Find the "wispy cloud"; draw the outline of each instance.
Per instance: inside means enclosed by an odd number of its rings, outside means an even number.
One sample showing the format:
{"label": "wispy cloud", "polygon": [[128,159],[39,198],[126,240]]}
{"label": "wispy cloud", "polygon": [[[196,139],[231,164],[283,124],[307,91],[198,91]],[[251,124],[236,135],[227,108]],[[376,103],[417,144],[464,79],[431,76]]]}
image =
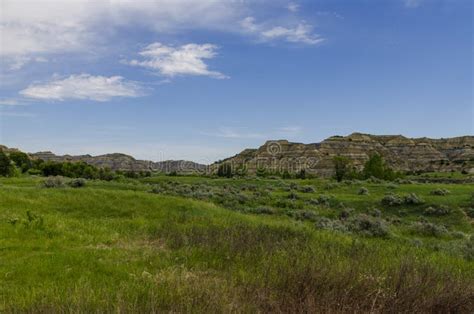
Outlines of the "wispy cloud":
{"label": "wispy cloud", "polygon": [[265,138],[264,134],[256,133],[252,132],[248,132],[247,130],[248,129],[243,127],[239,128],[224,127],[220,127],[217,131],[213,132],[201,132],[201,134],[211,136],[223,138],[238,139],[258,139]]}
{"label": "wispy cloud", "polygon": [[217,54],[217,46],[210,44],[197,44],[191,43],[177,47],[169,46],[157,42],[149,45],[139,53],[143,58],[143,60],[132,60],[127,64],[143,67],[157,71],[161,75],[170,77],[179,76],[207,76],[219,79],[224,79],[229,77],[219,72],[210,70],[204,60],[214,58]]}
{"label": "wispy cloud", "polygon": [[403,0],[405,7],[410,8],[416,8],[420,6],[422,4],[423,0]]}
{"label": "wispy cloud", "polygon": [[4,99],[0,99],[0,106],[15,106],[22,105],[23,103],[17,99],[13,98],[6,98]]}
{"label": "wispy cloud", "polygon": [[300,7],[299,4],[298,4],[294,2],[290,2],[287,6],[287,8],[289,11],[294,13],[298,11]]}
{"label": "wispy cloud", "polygon": [[218,128],[215,132],[201,132],[201,134],[216,137],[232,139],[268,139],[278,137],[290,137],[298,135],[302,130],[302,128],[298,126],[284,126],[265,131],[253,131],[248,128],[244,127],[222,127]]}
{"label": "wispy cloud", "polygon": [[317,45],[325,40],[318,34],[313,33],[313,27],[305,22],[301,22],[293,26],[269,26],[262,24],[258,24],[254,17],[247,17],[241,21],[241,25],[244,31],[257,35],[261,41],[283,40],[288,42],[309,44],[310,45]]}
{"label": "wispy cloud", "polygon": [[0,109],[0,117],[12,117],[27,118],[31,118],[36,117],[36,114],[25,112],[20,112],[2,111]]}
{"label": "wispy cloud", "polygon": [[63,101],[67,99],[75,99],[101,101],[107,101],[115,97],[137,97],[143,95],[142,88],[138,83],[126,80],[120,76],[113,76],[109,77],[101,76],[93,76],[89,74],[80,74],[78,75],[72,75],[66,78],[60,79],[55,79],[43,84],[33,84],[20,92],[21,95],[30,98],[42,100],[50,100]]}
{"label": "wispy cloud", "polygon": [[286,126],[278,128],[277,129],[277,133],[284,136],[294,136],[302,132],[302,128],[299,126]]}
{"label": "wispy cloud", "polygon": [[27,64],[33,62],[43,63],[48,62],[48,59],[47,59],[43,57],[32,57],[20,55],[19,56],[15,56],[10,58],[10,63],[9,70],[14,71],[18,70],[22,68]]}

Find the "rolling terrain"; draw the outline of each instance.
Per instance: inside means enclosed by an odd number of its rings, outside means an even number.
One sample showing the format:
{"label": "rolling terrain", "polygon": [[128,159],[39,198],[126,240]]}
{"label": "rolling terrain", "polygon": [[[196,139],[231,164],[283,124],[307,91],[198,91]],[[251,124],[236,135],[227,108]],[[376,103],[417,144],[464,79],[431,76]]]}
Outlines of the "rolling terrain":
{"label": "rolling terrain", "polygon": [[470,312],[474,307],[473,184],[416,183],[407,179],[398,183],[369,180],[338,183],[326,179],[288,180],[263,178],[221,179],[190,176],[156,176],[139,179],[123,179],[112,181],[87,180],[84,187],[74,188],[59,184],[55,187],[46,188],[41,177],[0,178],[0,311],[45,313],[58,312],[319,312]]}

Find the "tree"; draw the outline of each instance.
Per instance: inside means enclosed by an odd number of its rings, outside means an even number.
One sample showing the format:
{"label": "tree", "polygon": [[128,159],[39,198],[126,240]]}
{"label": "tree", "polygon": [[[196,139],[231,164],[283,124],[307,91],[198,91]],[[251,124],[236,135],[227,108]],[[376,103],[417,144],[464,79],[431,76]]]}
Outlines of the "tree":
{"label": "tree", "polygon": [[4,176],[9,177],[14,175],[15,173],[15,167],[10,158],[1,150],[0,151],[0,176]]}
{"label": "tree", "polygon": [[231,178],[233,174],[232,173],[232,168],[231,164],[227,163],[223,163],[220,165],[219,166],[217,174],[220,177],[224,177]]}
{"label": "tree", "polygon": [[365,163],[363,171],[363,177],[366,179],[373,177],[386,180],[393,180],[400,176],[400,174],[393,171],[385,162],[382,156],[377,153],[375,153],[370,156],[369,160]]}
{"label": "tree", "polygon": [[333,159],[334,166],[335,170],[335,177],[338,182],[342,181],[343,179],[347,177],[351,170],[350,163],[351,163],[350,159],[344,156],[335,156]]}
{"label": "tree", "polygon": [[365,163],[363,171],[363,176],[367,179],[371,177],[379,178],[380,179],[384,179],[385,168],[384,161],[382,157],[382,156],[377,153],[375,153],[370,156],[369,160]]}
{"label": "tree", "polygon": [[25,153],[21,152],[17,151],[19,152],[10,152],[9,157],[22,172],[27,172],[31,167],[32,169],[32,162],[28,155]]}

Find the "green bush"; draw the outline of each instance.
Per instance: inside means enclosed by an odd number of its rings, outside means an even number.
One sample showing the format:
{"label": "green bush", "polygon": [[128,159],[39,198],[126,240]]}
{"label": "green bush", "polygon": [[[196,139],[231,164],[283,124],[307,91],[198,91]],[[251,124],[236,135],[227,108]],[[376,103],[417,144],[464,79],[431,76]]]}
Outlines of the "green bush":
{"label": "green bush", "polygon": [[366,188],[365,187],[361,187],[358,191],[358,195],[369,195],[369,190]]}
{"label": "green bush", "polygon": [[315,188],[312,186],[303,186],[301,187],[300,187],[299,191],[303,192],[304,193],[312,193],[316,192]]}
{"label": "green bush", "polygon": [[15,167],[13,163],[7,154],[5,154],[1,149],[0,152],[0,176],[11,177],[15,175]]}

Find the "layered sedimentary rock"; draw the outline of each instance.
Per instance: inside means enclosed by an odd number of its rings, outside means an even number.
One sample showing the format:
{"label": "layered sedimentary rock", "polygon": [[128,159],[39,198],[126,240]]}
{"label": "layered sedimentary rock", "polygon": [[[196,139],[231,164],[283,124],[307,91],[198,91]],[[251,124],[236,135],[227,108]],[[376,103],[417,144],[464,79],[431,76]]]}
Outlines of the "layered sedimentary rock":
{"label": "layered sedimentary rock", "polygon": [[334,171],[333,160],[335,156],[347,156],[352,162],[353,166],[360,170],[373,153],[377,153],[383,156],[389,166],[398,171],[419,171],[423,172],[436,171],[463,171],[474,172],[474,136],[467,136],[443,139],[415,138],[409,138],[399,135],[386,135],[382,136],[356,133],[346,136],[333,136],[319,143],[310,144],[292,143],[285,140],[268,141],[258,149],[248,149],[237,155],[215,164],[211,168],[214,172],[220,163],[225,162],[231,163],[235,170],[244,169],[250,174],[254,173],[260,168],[272,172],[285,172],[296,173],[305,168],[308,173],[323,176],[331,176]]}

